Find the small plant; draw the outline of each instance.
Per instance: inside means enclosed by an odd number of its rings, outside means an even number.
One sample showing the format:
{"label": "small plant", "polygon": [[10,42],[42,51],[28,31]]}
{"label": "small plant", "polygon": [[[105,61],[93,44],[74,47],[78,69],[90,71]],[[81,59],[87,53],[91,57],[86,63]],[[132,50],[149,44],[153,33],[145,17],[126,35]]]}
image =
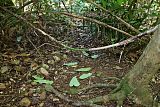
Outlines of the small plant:
{"label": "small plant", "polygon": [[33,81],[40,84],[46,84],[50,85],[53,84],[53,81],[47,80],[43,78],[45,77],[39,77],[41,76],[33,75],[35,76],[31,76],[35,79]]}
{"label": "small plant", "polygon": [[71,87],[75,86],[76,87],[80,85],[80,84],[76,76],[74,76],[71,80],[69,84],[70,88]]}
{"label": "small plant", "polygon": [[81,68],[74,71],[83,72],[87,72],[91,70],[93,68],[90,67],[86,67],[88,68]]}
{"label": "small plant", "polygon": [[78,78],[82,79],[85,79],[91,76],[92,74],[93,73],[89,73],[85,74],[83,74]]}
{"label": "small plant", "polygon": [[79,63],[77,62],[71,62],[67,63],[63,64],[63,65],[68,66],[75,66]]}
{"label": "small plant", "polygon": [[[69,86],[72,87],[76,87],[80,86],[80,83],[77,77],[78,76],[76,76],[72,77],[72,79],[70,81]],[[92,68],[90,67],[84,67],[86,68],[81,68],[74,70],[77,72],[87,72],[91,71]],[[67,63],[62,64],[65,66],[71,67],[79,65],[78,64],[78,62],[69,62]],[[83,74],[78,78],[82,80],[83,79],[85,79],[91,76],[93,74],[91,73],[86,73],[88,74]],[[94,58],[99,57],[95,55],[95,56],[92,57]],[[85,53],[85,52],[84,51],[84,53]]]}
{"label": "small plant", "polygon": [[93,59],[96,59],[100,56],[95,54],[93,55],[91,55],[85,51],[82,51],[83,55],[87,57],[89,57]]}

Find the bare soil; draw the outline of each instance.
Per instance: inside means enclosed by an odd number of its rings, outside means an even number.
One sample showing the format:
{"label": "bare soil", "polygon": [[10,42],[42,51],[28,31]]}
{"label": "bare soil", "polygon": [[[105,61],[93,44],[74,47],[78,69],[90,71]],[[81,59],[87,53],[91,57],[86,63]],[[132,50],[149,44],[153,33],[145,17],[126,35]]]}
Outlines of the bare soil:
{"label": "bare soil", "polygon": [[[21,106],[38,107],[74,107],[62,99],[59,98],[52,93],[46,91],[44,85],[44,84],[35,83],[34,81],[33,75],[40,75],[44,76],[44,78],[53,82],[52,86],[60,92],[75,101],[80,100],[87,100],[99,96],[108,94],[113,88],[108,88],[104,87],[100,88],[93,88],[77,94],[74,94],[73,92],[74,88],[76,90],[81,89],[88,86],[88,85],[100,83],[101,84],[114,84],[119,83],[114,79],[107,79],[111,77],[115,77],[121,79],[131,68],[137,60],[139,56],[136,51],[125,54],[123,54],[120,62],[119,63],[120,57],[120,53],[124,50],[121,48],[117,48],[95,52],[87,52],[91,55],[96,54],[100,56],[95,59],[91,58],[90,56],[86,56],[81,52],[65,50],[66,49],[60,49],[55,45],[52,46],[47,44],[39,48],[40,55],[34,47],[31,44],[27,42],[24,48],[24,46],[25,40],[22,44],[14,43],[9,42],[6,47],[3,46],[0,52],[0,66],[1,68],[5,66],[8,68],[2,74],[2,68],[0,75],[0,84],[1,82],[0,91],[0,107],[17,107]],[[97,38],[85,38],[85,34],[82,39],[79,35],[78,31],[73,31],[72,34],[68,33],[64,33],[64,35],[71,34],[70,40],[68,36],[63,39],[63,40],[68,41],[67,44],[69,44],[73,47],[81,46],[82,47],[93,47],[102,45],[100,39],[98,42]],[[84,67],[90,67],[93,69],[90,71],[93,75],[86,79],[80,81],[80,87],[69,87],[69,83],[72,77],[75,76],[79,77],[79,76],[84,73],[80,72],[75,72],[75,70]],[[155,76],[154,80],[152,82],[152,87],[156,95],[158,95],[160,88],[159,76]],[[38,67],[43,63],[49,66],[47,70],[48,74],[47,77],[45,74],[41,73],[37,70],[32,69]],[[128,98],[124,103],[123,107],[143,107],[140,105],[136,105],[133,101]],[[64,66],[63,64],[68,62],[78,62],[78,66],[70,67]],[[106,107],[116,107],[116,102],[108,102],[101,105],[106,105]],[[36,39],[33,43],[38,47],[39,45]],[[22,99],[24,98],[28,99],[24,101],[26,104],[22,104]],[[63,37],[57,35],[57,39],[61,40]],[[30,40],[34,40],[32,36]],[[126,48],[127,51],[130,48]],[[51,42],[48,43],[52,44]]]}

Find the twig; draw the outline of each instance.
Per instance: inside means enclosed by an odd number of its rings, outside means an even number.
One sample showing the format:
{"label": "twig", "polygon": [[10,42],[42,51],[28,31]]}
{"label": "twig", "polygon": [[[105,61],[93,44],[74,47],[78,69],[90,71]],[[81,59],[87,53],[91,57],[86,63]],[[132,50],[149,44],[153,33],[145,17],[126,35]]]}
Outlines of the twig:
{"label": "twig", "polygon": [[62,3],[67,12],[69,13],[69,11],[66,6],[64,2],[64,0],[61,0]]}
{"label": "twig", "polygon": [[151,34],[151,33],[155,32],[158,27],[159,26],[157,26],[153,28],[144,32],[137,35],[129,38],[123,41],[110,45],[96,48],[90,48],[89,51],[92,51],[106,49],[116,47],[129,44],[130,43],[141,37],[145,35]]}
{"label": "twig", "polygon": [[118,61],[120,64],[122,56],[125,48],[125,44],[124,46],[121,52],[120,51],[119,61]]}
{"label": "twig", "polygon": [[124,31],[114,27],[102,22],[95,19],[90,18],[82,16],[79,16],[77,15],[64,12],[62,12],[60,13],[68,16],[73,17],[80,19],[87,20],[88,20],[88,21],[96,23],[105,27],[108,28],[112,29],[119,32],[128,36],[134,36]]}
{"label": "twig", "polygon": [[37,52],[40,56],[41,58],[42,56],[42,55],[38,49],[30,39],[27,35],[26,36],[28,40],[33,46],[35,48]]}
{"label": "twig", "polygon": [[133,27],[133,26],[126,22],[124,20],[117,16],[112,13],[111,11],[107,10],[99,5],[95,3],[91,0],[87,0],[88,2],[94,5],[98,8],[110,14],[115,17],[115,18],[121,22],[129,28],[137,33],[140,33],[140,31],[139,31]]}
{"label": "twig", "polygon": [[32,1],[28,1],[22,6],[17,9],[18,10],[22,9],[26,6],[32,4],[30,3],[34,3],[34,0],[30,0]]}
{"label": "twig", "polygon": [[58,48],[58,46],[53,45],[49,43],[43,43],[43,44],[37,47],[37,49],[38,49],[45,45],[50,45],[50,46]]}

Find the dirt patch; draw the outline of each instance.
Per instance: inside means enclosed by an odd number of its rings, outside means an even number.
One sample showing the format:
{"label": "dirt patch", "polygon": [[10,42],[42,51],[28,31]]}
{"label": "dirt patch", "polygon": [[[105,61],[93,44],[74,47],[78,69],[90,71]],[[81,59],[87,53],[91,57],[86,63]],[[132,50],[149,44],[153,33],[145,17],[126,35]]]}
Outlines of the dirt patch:
{"label": "dirt patch", "polygon": [[[20,44],[15,45],[14,43],[15,47],[10,46],[1,50],[0,57],[1,70],[0,73],[0,107],[17,107],[21,106],[36,107],[73,107],[72,105],[65,101],[59,98],[52,93],[46,91],[44,84],[36,83],[33,76],[38,75],[43,76],[45,80],[53,81],[52,86],[64,95],[69,97],[71,99],[77,101],[84,101],[93,98],[97,96],[109,94],[108,93],[115,88],[111,87],[92,88],[87,90],[81,90],[82,89],[90,85],[97,84],[109,84],[107,85],[117,84],[122,77],[129,71],[136,61],[138,57],[136,53],[128,54],[129,56],[123,54],[120,61],[120,52],[123,50],[120,48],[116,48],[102,51],[94,52],[87,52],[88,56],[81,52],[76,52],[65,50],[61,50],[56,47],[56,45],[51,46],[47,44],[40,48],[39,52],[35,49],[31,48],[30,45],[25,45],[29,47],[25,48]],[[70,41],[68,36],[62,40],[68,41],[67,44],[69,44],[73,47],[93,47],[103,45],[97,39],[87,35],[81,35],[86,33],[85,32],[75,33],[78,31],[73,31],[74,34],[70,37]],[[75,72],[75,70],[81,68],[89,67],[92,69],[88,72],[92,73],[92,76],[83,80],[80,80],[80,86],[75,88],[69,86],[70,81],[74,76],[78,77],[85,72]],[[134,104],[134,102],[127,98],[124,103],[124,107],[142,107],[142,106]],[[159,89],[154,85],[159,85],[158,80],[159,76],[157,76],[152,87],[155,92],[155,96],[159,93]],[[77,62],[78,64],[72,67],[68,66],[64,66],[64,64],[69,62]],[[116,102],[110,102],[103,104],[109,107],[116,107]],[[98,58],[92,58],[92,55],[98,55]],[[42,67],[46,69],[42,71],[38,71]],[[57,38],[61,41],[63,36],[61,36]],[[77,93],[77,90],[80,90],[82,91]]]}

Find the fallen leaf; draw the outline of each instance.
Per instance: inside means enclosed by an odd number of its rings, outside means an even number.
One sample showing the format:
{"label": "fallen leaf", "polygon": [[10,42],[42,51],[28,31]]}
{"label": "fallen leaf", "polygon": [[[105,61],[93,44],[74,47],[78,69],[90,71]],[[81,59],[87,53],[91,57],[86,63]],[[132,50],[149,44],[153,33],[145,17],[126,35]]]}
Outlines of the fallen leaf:
{"label": "fallen leaf", "polygon": [[44,104],[46,103],[43,102],[39,104],[39,107],[44,107]]}
{"label": "fallen leaf", "polygon": [[83,74],[78,78],[82,79],[85,79],[91,76],[92,74],[93,73],[89,73],[85,74]]}
{"label": "fallen leaf", "polygon": [[44,91],[40,94],[40,98],[38,99],[42,100],[45,100],[46,98],[46,92]]}
{"label": "fallen leaf", "polygon": [[92,55],[91,58],[96,59],[100,56],[98,55]]}
{"label": "fallen leaf", "polygon": [[53,56],[53,57],[55,61],[55,62],[59,62],[61,59],[57,56]]}
{"label": "fallen leaf", "polygon": [[2,74],[8,71],[9,71],[9,67],[8,66],[4,66],[2,67],[1,68],[0,73],[2,73]]}
{"label": "fallen leaf", "polygon": [[76,70],[76,71],[81,72],[87,72],[91,70],[91,67],[86,67],[88,68],[81,68]]}
{"label": "fallen leaf", "polygon": [[35,78],[34,82],[42,84],[46,84],[50,85],[53,84],[53,81],[47,80],[44,79],[44,77],[40,77],[36,75],[32,77]]}
{"label": "fallen leaf", "polygon": [[12,60],[11,63],[12,64],[19,65],[20,64],[20,60],[14,59],[16,60]]}
{"label": "fallen leaf", "polygon": [[46,69],[49,69],[49,65],[45,64],[42,64],[42,67]]}
{"label": "fallen leaf", "polygon": [[115,68],[119,70],[124,69],[120,67],[118,67],[120,66],[115,66]]}
{"label": "fallen leaf", "polygon": [[30,102],[29,98],[26,97],[22,99],[19,104],[21,105],[19,106],[25,107],[29,107],[31,104],[31,100]]}
{"label": "fallen leaf", "polygon": [[67,63],[63,64],[63,65],[68,66],[74,66],[78,64],[78,62],[71,62]]}
{"label": "fallen leaf", "polygon": [[49,75],[48,71],[44,68],[40,68],[39,71],[41,74],[47,77],[49,76]]}
{"label": "fallen leaf", "polygon": [[47,63],[49,64],[53,64],[51,65],[55,64],[55,61],[53,60],[48,60]]}
{"label": "fallen leaf", "polygon": [[39,67],[37,63],[31,63],[31,70],[35,70]]}
{"label": "fallen leaf", "polygon": [[6,85],[4,83],[0,83],[0,90],[5,90],[6,89]]}
{"label": "fallen leaf", "polygon": [[89,55],[86,51],[82,51],[83,55],[84,55],[88,57]]}

